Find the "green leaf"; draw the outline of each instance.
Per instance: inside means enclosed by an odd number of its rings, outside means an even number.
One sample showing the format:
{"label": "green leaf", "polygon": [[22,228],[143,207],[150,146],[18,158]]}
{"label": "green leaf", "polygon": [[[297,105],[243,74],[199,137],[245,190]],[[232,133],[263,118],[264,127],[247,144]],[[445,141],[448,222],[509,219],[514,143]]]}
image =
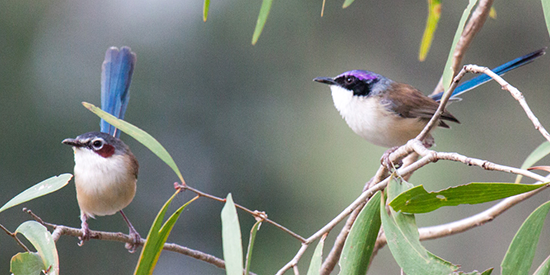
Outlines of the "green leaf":
{"label": "green leaf", "polygon": [[167,201],[159,212],[152,225],[148,234],[146,242],[141,252],[134,274],[146,275],[152,274],[157,263],[165,243],[174,225],[184,209],[192,202],[198,198],[198,195],[180,207],[170,216],[164,224],[162,224],[165,215],[169,205],[174,198],[179,193],[180,189],[178,189]]}
{"label": "green leaf", "polygon": [[541,0],[542,7],[547,29],[549,32],[550,34],[550,0]]}
{"label": "green leaf", "polygon": [[221,212],[222,230],[223,253],[225,262],[226,274],[229,275],[243,275],[243,258],[241,234],[239,222],[236,208],[232,199],[231,193],[229,193],[226,199],[226,202]]}
{"label": "green leaf", "polygon": [[10,265],[10,270],[13,275],[38,275],[42,274],[42,270],[45,270],[44,265],[41,258],[38,253],[32,252],[26,252],[22,253],[18,253],[11,258]]}
{"label": "green leaf", "polygon": [[1,212],[12,207],[45,195],[56,191],[67,185],[73,175],[66,173],[58,176],[54,176],[39,183],[27,189],[13,198],[0,208],[0,212]]}
{"label": "green leaf", "polygon": [[481,273],[478,271],[468,272],[470,273],[462,272],[456,272],[452,274],[455,275],[490,275],[492,273],[493,269],[494,268],[490,268],[488,269],[482,273]]}
{"label": "green leaf", "polygon": [[103,119],[110,124],[114,126],[132,137],[149,149],[170,167],[172,168],[179,178],[182,184],[186,183],[185,182],[179,169],[170,154],[166,150],[156,139],[146,132],[139,128],[125,121],[119,119],[104,111],[90,103],[84,102],[82,104],[89,110],[94,113],[99,117]]}
{"label": "green leaf", "polygon": [[14,233],[19,233],[23,235],[36,249],[42,261],[44,270],[49,270],[46,274],[50,275],[59,274],[59,262],[57,250],[56,245],[50,232],[41,224],[35,221],[26,221],[19,226]]}
{"label": "green leaf", "polygon": [[321,238],[315,249],[310,262],[307,275],[319,275],[321,271],[322,263],[322,257],[323,249],[325,241],[327,235],[326,234],[321,237]]}
{"label": "green leaf", "polygon": [[546,275],[550,274],[550,256],[545,259],[545,260],[537,269],[533,274],[534,275]]}
{"label": "green leaf", "polygon": [[261,220],[258,220],[253,226],[251,230],[250,235],[248,247],[246,257],[245,273],[243,274],[249,274],[250,267],[252,258],[252,253],[256,235],[257,231],[258,231],[261,224]]}
{"label": "green leaf", "polygon": [[346,8],[350,6],[354,1],[355,0],[345,0],[345,1],[342,8]]}
{"label": "green leaf", "polygon": [[[442,274],[446,275],[458,270],[458,267],[449,262],[445,261],[429,252],[421,245],[419,238],[418,229],[415,222],[415,217],[411,214],[397,213],[390,208],[388,212],[385,206],[385,200],[382,198],[380,209],[382,224],[387,240],[388,246],[395,260],[403,270],[405,274],[411,275],[422,274],[429,274],[433,275]],[[407,185],[402,185],[392,180],[389,184],[388,189],[404,190]]]}
{"label": "green leaf", "polygon": [[368,269],[372,254],[381,225],[380,214],[380,203],[381,193],[379,190],[367,203],[358,216],[351,228],[343,248],[339,263],[340,267],[340,275],[349,274],[366,274]]}
{"label": "green leaf", "polygon": [[417,186],[399,195],[388,204],[396,210],[408,213],[425,213],[433,211],[444,206],[456,206],[462,204],[476,204],[488,202],[531,191],[546,185],[545,183],[533,185],[508,183],[469,183],[469,184],[452,187],[436,192],[427,192],[422,185]]}
{"label": "green leaf", "polygon": [[[521,169],[526,169],[532,166],[537,162],[549,154],[550,154],[550,142],[546,141],[545,141],[534,150],[531,153],[525,160],[521,167]],[[517,175],[515,183],[520,183],[522,178],[522,175]]]}
{"label": "green leaf", "polygon": [[203,9],[203,21],[205,22],[207,21],[208,13],[209,10],[210,0],[204,0]]}
{"label": "green leaf", "polygon": [[436,31],[441,14],[441,0],[428,0],[428,15],[426,25],[422,39],[420,47],[419,56],[419,61],[424,61],[428,53],[432,43],[435,31]]}
{"label": "green leaf", "polygon": [[395,178],[394,174],[392,174],[391,177],[392,184],[388,185],[386,189],[387,195],[387,200],[390,201],[392,200],[402,193],[414,187],[414,185],[406,181],[404,181],[399,178]]}
{"label": "green leaf", "polygon": [[257,21],[252,40],[252,45],[256,44],[262,31],[264,27],[271,8],[273,0],[263,0],[262,3],[259,15]]}
{"label": "green leaf", "polygon": [[550,142],[546,141],[545,141],[534,150],[531,153],[525,160],[521,167],[521,169],[526,169],[532,166],[540,160],[549,154],[550,154]]}
{"label": "green leaf", "polygon": [[502,269],[501,274],[505,275],[510,274],[516,275],[527,274],[531,266],[545,219],[550,209],[550,201],[539,206],[536,210],[532,212],[522,225],[516,234],[501,264]]}
{"label": "green leaf", "polygon": [[452,62],[455,49],[464,29],[464,27],[473,7],[477,2],[477,0],[469,0],[469,4],[464,11],[461,18],[452,43],[452,46],[449,53],[448,58],[445,65],[442,78],[442,82],[444,90],[447,91],[452,81],[453,77],[455,73],[452,69]]}

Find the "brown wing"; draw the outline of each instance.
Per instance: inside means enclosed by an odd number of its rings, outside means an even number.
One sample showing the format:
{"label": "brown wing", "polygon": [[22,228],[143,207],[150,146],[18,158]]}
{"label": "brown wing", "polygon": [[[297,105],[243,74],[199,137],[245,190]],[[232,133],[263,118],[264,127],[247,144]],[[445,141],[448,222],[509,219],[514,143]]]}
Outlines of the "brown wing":
{"label": "brown wing", "polygon": [[[383,102],[391,112],[392,111],[405,118],[419,118],[429,120],[437,110],[439,103],[428,97],[418,90],[410,85],[399,83],[392,83],[389,89],[383,96]],[[451,113],[445,110],[441,118],[439,125],[440,127],[449,128],[449,126],[441,120],[446,120],[458,123],[460,123]]]}

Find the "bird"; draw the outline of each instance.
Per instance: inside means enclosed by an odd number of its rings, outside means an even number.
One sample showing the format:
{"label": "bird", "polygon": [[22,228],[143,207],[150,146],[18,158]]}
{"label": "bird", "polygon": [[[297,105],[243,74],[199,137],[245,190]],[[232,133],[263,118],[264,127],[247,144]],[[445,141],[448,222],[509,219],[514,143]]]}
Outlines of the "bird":
{"label": "bird", "polygon": [[[427,96],[417,89],[410,85],[394,81],[382,75],[367,70],[351,70],[334,77],[316,77],[313,81],[329,85],[334,105],[348,125],[354,132],[371,143],[382,147],[393,148],[403,145],[408,141],[416,137],[427,124],[438,108],[443,93]],[[500,75],[529,63],[545,54],[546,47],[510,61],[491,70]],[[450,101],[459,101],[458,96],[477,87],[491,80],[491,78],[484,74],[465,82],[454,90]],[[450,128],[448,122],[460,123],[458,119],[445,109],[438,122],[438,126],[444,128]],[[434,143],[432,135],[428,134],[423,142],[426,147],[431,147]]]}
{"label": "bird", "polygon": [[[100,123],[100,132],[95,131],[82,134],[74,138],[64,139],[61,143],[72,146],[74,153],[74,174],[78,205],[80,209],[81,227],[81,235],[79,245],[90,239],[90,231],[87,220],[96,216],[114,215],[119,211],[129,228],[129,234],[133,241],[128,248],[133,253],[141,239],[139,234],[124,213],[122,209],[129,205],[135,196],[139,165],[138,161],[127,145],[120,138],[120,131],[102,119]],[[104,61],[102,65],[101,84],[101,100],[102,110],[118,118],[123,119],[129,100],[129,89],[137,55],[128,47],[117,48],[112,46],[106,52]]]}

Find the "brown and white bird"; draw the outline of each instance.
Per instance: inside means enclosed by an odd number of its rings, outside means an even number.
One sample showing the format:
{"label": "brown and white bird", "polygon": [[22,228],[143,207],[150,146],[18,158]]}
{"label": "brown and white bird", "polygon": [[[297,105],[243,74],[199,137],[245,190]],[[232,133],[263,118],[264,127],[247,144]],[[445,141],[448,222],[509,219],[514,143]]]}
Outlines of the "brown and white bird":
{"label": "brown and white bird", "polygon": [[[127,224],[133,241],[129,250],[133,252],[141,238],[122,210],[133,200],[136,192],[136,185],[139,167],[138,162],[127,145],[118,138],[120,131],[102,119],[100,124],[102,132],[89,132],[76,137],[64,139],[63,143],[73,147],[75,164],[74,169],[74,174],[78,203],[81,214],[81,227],[82,233],[80,245],[91,237],[87,219],[97,216],[113,215],[119,211]],[[107,112],[119,118],[123,118],[129,99],[129,88],[132,74],[136,59],[135,53],[131,52],[130,48],[124,47],[119,50],[113,47],[107,50],[102,69],[102,109]]]}

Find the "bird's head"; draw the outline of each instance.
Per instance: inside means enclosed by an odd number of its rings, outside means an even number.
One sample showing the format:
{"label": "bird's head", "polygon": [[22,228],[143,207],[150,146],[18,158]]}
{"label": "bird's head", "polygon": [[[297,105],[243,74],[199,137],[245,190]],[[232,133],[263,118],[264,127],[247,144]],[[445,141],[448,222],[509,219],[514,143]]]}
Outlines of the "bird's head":
{"label": "bird's head", "polygon": [[313,80],[317,82],[330,85],[332,90],[344,90],[355,96],[359,96],[366,97],[383,93],[393,81],[381,75],[369,71],[359,70],[351,70],[343,73],[333,78],[329,77],[318,77]]}
{"label": "bird's head", "polygon": [[131,153],[127,145],[123,143],[120,139],[114,137],[106,133],[98,132],[90,132],[80,135],[75,138],[68,138],[62,141],[62,143],[72,146],[76,155],[80,152],[92,152],[97,155],[103,158],[109,158],[115,155],[126,155]]}
{"label": "bird's head", "polygon": [[128,178],[135,180],[137,177],[139,166],[138,161],[132,153],[127,145],[119,139],[103,132],[89,132],[84,134],[80,135],[75,138],[68,138],[62,141],[62,143],[72,146],[75,154],[74,158],[75,162],[75,175],[82,177],[82,175],[99,175],[110,174],[114,176],[125,175],[133,175],[132,177],[128,176]]}

